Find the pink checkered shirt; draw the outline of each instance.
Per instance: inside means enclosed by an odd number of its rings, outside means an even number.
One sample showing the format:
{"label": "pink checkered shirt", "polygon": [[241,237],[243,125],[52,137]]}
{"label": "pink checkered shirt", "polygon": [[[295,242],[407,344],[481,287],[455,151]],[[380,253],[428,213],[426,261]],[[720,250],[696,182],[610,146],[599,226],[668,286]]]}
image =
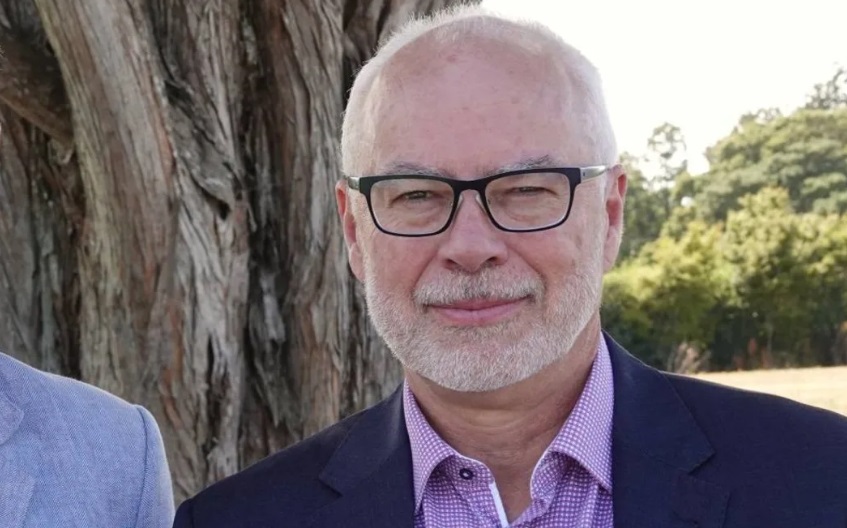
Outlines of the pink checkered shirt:
{"label": "pink checkered shirt", "polygon": [[484,464],[461,455],[446,443],[431,427],[422,413],[408,385],[404,386],[404,414],[411,445],[416,506],[415,515],[415,528],[444,528],[495,527],[546,528],[551,527],[608,528],[613,527],[611,463],[611,442],[613,399],[612,367],[605,341],[601,335],[595,360],[583,391],[568,419],[536,465],[531,478],[531,504],[512,524],[508,523],[492,473]]}

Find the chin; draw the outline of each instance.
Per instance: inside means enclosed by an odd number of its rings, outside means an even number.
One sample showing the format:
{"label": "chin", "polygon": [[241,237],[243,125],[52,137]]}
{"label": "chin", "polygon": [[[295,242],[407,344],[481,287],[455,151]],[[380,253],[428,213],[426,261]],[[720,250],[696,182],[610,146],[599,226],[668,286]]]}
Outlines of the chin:
{"label": "chin", "polygon": [[473,393],[489,392],[505,388],[518,383],[534,375],[536,372],[517,373],[513,370],[503,371],[493,371],[489,369],[483,372],[478,372],[474,375],[466,374],[459,377],[455,374],[462,371],[458,368],[443,374],[428,375],[421,373],[417,373],[432,382],[446,389],[458,392]]}
{"label": "chin", "polygon": [[406,348],[405,352],[415,351],[408,357],[396,354],[406,368],[442,387],[459,392],[487,392],[507,387],[531,377],[563,357],[565,351],[547,342],[543,342],[534,337],[508,340],[498,336],[498,338],[468,340],[433,340],[412,348]]}

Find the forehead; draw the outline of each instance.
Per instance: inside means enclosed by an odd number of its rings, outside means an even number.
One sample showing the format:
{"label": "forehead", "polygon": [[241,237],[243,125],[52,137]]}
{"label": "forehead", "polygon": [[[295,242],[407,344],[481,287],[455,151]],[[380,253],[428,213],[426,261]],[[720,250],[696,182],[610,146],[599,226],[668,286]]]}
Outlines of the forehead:
{"label": "forehead", "polygon": [[581,145],[577,115],[567,76],[552,58],[536,49],[527,49],[490,38],[469,38],[451,46],[424,38],[401,50],[386,63],[374,83],[370,96],[374,140],[371,170],[379,172],[402,163],[441,168],[442,172],[471,177],[529,159],[548,158],[575,164],[587,162],[589,157]]}

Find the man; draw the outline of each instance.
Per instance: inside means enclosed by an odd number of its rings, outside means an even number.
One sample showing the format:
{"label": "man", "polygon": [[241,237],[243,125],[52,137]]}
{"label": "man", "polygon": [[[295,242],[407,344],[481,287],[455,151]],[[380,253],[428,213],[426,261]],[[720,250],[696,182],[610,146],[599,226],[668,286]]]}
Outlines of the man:
{"label": "man", "polygon": [[161,528],[172,524],[174,510],[171,483],[160,434],[152,416],[143,408],[131,405],[103,391],[75,380],[41,372],[0,353],[0,528]]}
{"label": "man", "polygon": [[844,527],[847,523],[847,422],[837,415],[774,397],[747,393],[659,372],[637,361],[600,330],[601,277],[615,263],[621,238],[626,176],[616,162],[618,156],[596,72],[587,60],[542,26],[509,21],[468,8],[412,23],[386,43],[355,80],[343,126],[342,151],[345,179],[336,190],[352,272],[364,283],[371,321],[404,366],[405,382],[388,400],[213,486],[180,506],[175,526],[200,528],[249,526],[372,527],[790,527]]}

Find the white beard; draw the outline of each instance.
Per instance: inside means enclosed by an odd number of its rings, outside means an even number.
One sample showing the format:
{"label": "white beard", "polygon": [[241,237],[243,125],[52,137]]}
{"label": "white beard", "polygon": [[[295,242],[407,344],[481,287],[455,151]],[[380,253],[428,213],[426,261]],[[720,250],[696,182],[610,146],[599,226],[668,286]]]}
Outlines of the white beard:
{"label": "white beard", "polygon": [[[563,357],[571,350],[577,338],[599,309],[602,286],[602,269],[599,258],[584,267],[583,272],[569,277],[554,299],[539,276],[515,279],[496,267],[485,268],[474,275],[452,273],[437,284],[421,285],[414,291],[412,304],[402,293],[384,287],[376,281],[378,274],[369,259],[365,259],[365,293],[370,316],[377,331],[404,367],[448,389],[465,392],[491,391],[522,381]],[[526,297],[530,299],[514,319],[488,326],[458,327],[437,323],[423,306],[430,304],[448,304],[464,300],[485,298],[518,299]],[[542,316],[528,322],[525,311],[538,311]]]}

